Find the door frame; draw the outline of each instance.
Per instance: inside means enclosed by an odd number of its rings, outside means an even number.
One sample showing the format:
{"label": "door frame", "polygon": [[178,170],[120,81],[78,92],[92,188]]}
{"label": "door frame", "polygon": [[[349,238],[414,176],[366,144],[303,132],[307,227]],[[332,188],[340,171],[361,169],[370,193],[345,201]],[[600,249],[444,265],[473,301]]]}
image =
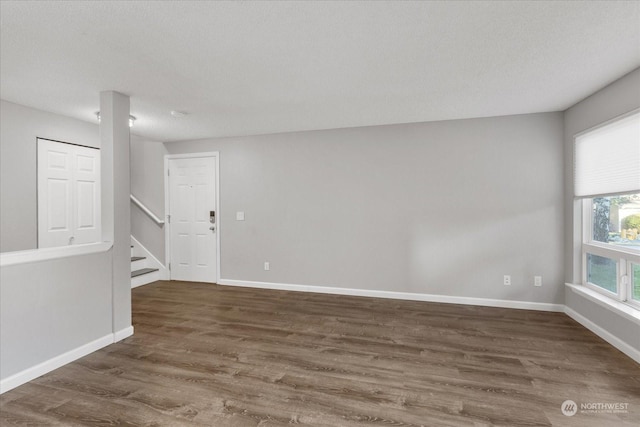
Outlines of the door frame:
{"label": "door frame", "polygon": [[165,237],[165,261],[170,281],[171,279],[171,271],[169,268],[171,256],[171,224],[169,219],[170,203],[169,168],[170,160],[176,159],[197,158],[213,157],[215,162],[215,188],[216,194],[215,198],[217,219],[216,220],[216,283],[219,283],[221,278],[220,263],[221,256],[220,247],[221,226],[220,191],[219,151],[212,152],[204,152],[180,154],[165,154],[164,159],[164,187],[165,209],[165,225],[164,229]]}

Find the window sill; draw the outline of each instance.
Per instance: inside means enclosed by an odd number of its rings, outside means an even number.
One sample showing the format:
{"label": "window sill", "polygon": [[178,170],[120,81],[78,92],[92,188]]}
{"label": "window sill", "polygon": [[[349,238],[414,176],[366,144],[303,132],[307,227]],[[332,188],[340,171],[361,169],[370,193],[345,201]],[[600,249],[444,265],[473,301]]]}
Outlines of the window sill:
{"label": "window sill", "polygon": [[568,283],[564,284],[575,293],[599,305],[604,308],[633,322],[638,325],[640,325],[640,310],[621,302],[612,299],[595,291],[590,289],[585,286]]}
{"label": "window sill", "polygon": [[83,255],[105,252],[109,250],[112,246],[112,242],[102,242],[98,243],[60,247],[28,250],[4,253],[0,254],[0,267],[37,262]]}

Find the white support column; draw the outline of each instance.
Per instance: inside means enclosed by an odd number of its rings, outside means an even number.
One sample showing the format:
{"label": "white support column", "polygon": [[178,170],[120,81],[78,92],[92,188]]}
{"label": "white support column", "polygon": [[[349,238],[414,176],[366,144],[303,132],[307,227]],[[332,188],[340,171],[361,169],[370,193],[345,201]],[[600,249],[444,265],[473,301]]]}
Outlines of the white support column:
{"label": "white support column", "polygon": [[113,332],[120,340],[133,332],[131,321],[130,234],[130,140],[129,125],[130,101],[128,96],[112,91],[106,91],[100,93],[100,109],[101,119],[100,124],[102,180],[102,240],[113,242],[112,259],[112,294]]}

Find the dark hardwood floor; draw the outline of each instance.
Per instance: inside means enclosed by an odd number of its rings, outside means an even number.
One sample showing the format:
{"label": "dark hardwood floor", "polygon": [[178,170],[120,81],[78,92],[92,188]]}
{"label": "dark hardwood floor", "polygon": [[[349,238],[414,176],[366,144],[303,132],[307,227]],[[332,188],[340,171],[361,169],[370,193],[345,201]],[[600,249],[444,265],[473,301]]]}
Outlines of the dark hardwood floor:
{"label": "dark hardwood floor", "polygon": [[[1,425],[147,425],[266,426],[292,424],[323,426],[387,425],[392,426],[591,426],[640,425],[640,366],[563,314],[493,308],[252,289],[179,282],[160,282],[133,289],[133,321],[136,334],[0,396]],[[567,399],[580,403],[628,403],[627,413],[563,415],[559,406]]]}

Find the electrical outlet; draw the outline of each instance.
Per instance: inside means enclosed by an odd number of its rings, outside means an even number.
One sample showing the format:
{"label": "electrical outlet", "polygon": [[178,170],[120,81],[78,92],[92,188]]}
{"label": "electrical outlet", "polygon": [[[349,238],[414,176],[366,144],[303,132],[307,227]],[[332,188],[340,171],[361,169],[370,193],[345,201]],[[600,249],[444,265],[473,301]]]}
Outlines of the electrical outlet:
{"label": "electrical outlet", "polygon": [[270,269],[270,263],[268,262],[264,262],[264,269],[265,271],[269,271]]}
{"label": "electrical outlet", "polygon": [[543,286],[542,285],[542,276],[534,276],[534,286],[539,287]]}
{"label": "electrical outlet", "polygon": [[505,286],[510,286],[511,284],[511,276],[509,275],[504,275],[504,277],[503,282]]}
{"label": "electrical outlet", "polygon": [[245,213],[243,211],[240,211],[236,212],[236,220],[239,221],[244,221],[245,219]]}

